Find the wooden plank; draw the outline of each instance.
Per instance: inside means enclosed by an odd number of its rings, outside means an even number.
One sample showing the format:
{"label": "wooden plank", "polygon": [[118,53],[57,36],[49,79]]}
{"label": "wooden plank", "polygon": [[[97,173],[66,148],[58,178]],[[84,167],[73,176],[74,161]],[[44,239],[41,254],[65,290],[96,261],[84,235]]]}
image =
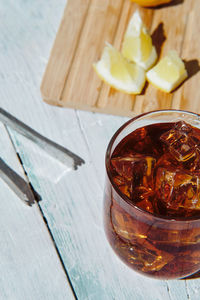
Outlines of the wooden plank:
{"label": "wooden plank", "polygon": [[[132,116],[133,115],[132,111],[134,106],[135,99],[135,95],[126,95],[125,93],[119,92],[111,88],[107,84],[103,84],[101,89],[99,93],[99,97],[96,106],[106,112],[110,111],[115,114],[119,114],[119,111],[122,112],[121,114],[128,116]],[[121,50],[122,43],[124,34],[126,30],[128,23],[134,12],[134,11],[139,10],[142,17],[145,21],[147,28],[150,28],[152,20],[153,14],[153,10],[143,10],[139,5],[134,5],[129,1],[124,1],[123,10],[119,22],[117,31],[114,42],[115,49]]]}
{"label": "wooden plank", "polygon": [[[117,91],[109,86],[109,85],[102,83],[102,84],[97,100],[95,104],[98,108],[105,109],[105,108],[112,111],[115,106],[118,110],[123,107],[123,110],[128,111],[132,110],[133,103],[133,99],[135,99],[131,96],[123,94],[125,93],[115,92]],[[114,41],[114,47],[116,47],[116,49],[120,50],[121,46],[121,39],[126,29],[127,23],[128,25],[128,20],[127,16],[131,16],[133,12],[135,7],[132,6],[130,1],[124,1],[124,4],[122,8],[122,12],[120,16],[116,34]]]}
{"label": "wooden plank", "polygon": [[[190,300],[189,296],[189,292],[187,286],[187,280],[170,280],[165,282],[167,282],[167,283],[169,295],[170,295],[170,299],[179,300]],[[200,282],[198,279],[196,283],[198,287]],[[190,299],[193,300],[193,298]]]}
{"label": "wooden plank", "polygon": [[56,102],[60,100],[67,77],[72,63],[74,58],[74,54],[78,45],[81,33],[87,14],[89,4],[91,0],[84,0],[86,1],[78,0],[68,0],[63,16],[58,33],[55,40],[54,45],[51,52],[50,57],[41,86],[41,90],[45,100],[51,103],[52,98]]}
{"label": "wooden plank", "polygon": [[[188,18],[188,13],[198,15],[199,7],[199,2],[194,0],[188,1],[175,1],[168,5],[155,10],[142,8],[128,0],[120,1],[101,1],[95,0],[90,2],[85,22],[76,48],[65,47],[74,50],[74,54],[67,79],[64,83],[63,88],[63,92],[56,101],[54,97],[49,97],[49,93],[42,93],[44,100],[56,105],[64,106],[73,108],[126,116],[133,116],[140,113],[153,110],[173,108],[188,109],[194,111],[198,108],[198,101],[195,100],[194,104],[190,99],[191,95],[195,94],[195,85],[199,78],[196,74],[199,70],[198,63],[198,47],[199,43],[198,34],[198,18],[195,22]],[[109,41],[118,49],[120,49],[124,33],[131,15],[137,9],[139,9],[145,23],[151,29],[153,40],[156,45],[160,57],[163,57],[171,48],[186,56],[189,61],[186,65],[192,78],[189,78],[186,83],[172,93],[168,94],[158,90],[152,86],[147,84],[144,89],[141,95],[135,96],[128,95],[116,91],[105,84],[96,76],[92,67],[93,62],[97,61],[101,54],[105,41]],[[197,32],[195,56],[191,46],[191,37],[194,32]],[[45,80],[48,75],[47,70],[44,79],[49,89],[53,89],[52,81]],[[60,44],[55,42],[54,49],[58,52],[62,52]],[[72,22],[69,15],[64,24],[66,32],[67,30],[67,24]],[[56,55],[51,55],[50,61],[56,61]],[[190,94],[189,99],[184,90],[185,86]],[[171,22],[171,16],[180,22]],[[57,37],[62,37],[62,32],[59,30]],[[52,66],[51,74],[55,73]],[[61,62],[64,58],[60,54]],[[82,6],[79,11],[83,11]],[[95,27],[95,31],[90,29]],[[185,32],[187,36],[184,40]],[[55,80],[59,81],[59,79],[55,77]],[[181,94],[186,95],[181,98]]]}
{"label": "wooden plank", "polygon": [[72,65],[68,79],[64,88],[62,97],[63,105],[72,105],[76,108],[82,107],[90,107],[95,105],[98,94],[98,88],[101,84],[100,80],[94,73],[92,65],[94,62],[98,60],[100,52],[104,47],[106,41],[112,43],[113,41],[119,16],[121,11],[122,5],[124,1],[122,0],[114,1],[116,0],[93,0],[89,8],[87,19],[85,23],[77,50],[75,56],[73,65]]}
{"label": "wooden plank", "polygon": [[[160,53],[160,58],[167,54],[168,51],[174,49],[180,54],[181,54],[186,25],[187,25],[187,16],[189,11],[190,11],[192,0],[190,1],[186,1],[178,7],[176,5],[168,7],[168,9],[163,8],[156,12],[154,16],[152,27],[152,33],[154,36],[154,42],[157,48]],[[173,93],[168,94],[164,92],[160,91],[151,85],[148,85],[144,95],[140,95],[136,97],[134,112],[138,114],[143,112],[160,109],[166,109],[171,108],[172,102]],[[174,20],[179,20],[176,22],[172,22],[172,15]]]}
{"label": "wooden plank", "polygon": [[[145,299],[144,290],[145,286],[151,285],[151,292],[147,298],[151,300],[154,300],[162,295],[166,300],[170,300],[167,289],[167,284],[163,281],[157,281],[141,276],[125,266],[116,256],[110,248],[104,234],[102,219],[102,210],[104,170],[104,166],[102,163],[103,154],[108,140],[106,134],[104,139],[95,140],[99,148],[97,153],[95,145],[89,149],[84,139],[89,137],[85,133],[85,129],[78,115],[77,128],[80,121],[82,129],[81,132],[77,130],[68,135],[74,148],[76,148],[75,142],[79,144],[80,150],[87,163],[76,171],[65,173],[60,168],[60,176],[55,177],[55,168],[59,169],[56,161],[50,167],[48,159],[37,147],[23,137],[12,131],[10,131],[11,136],[17,150],[23,162],[24,167],[33,186],[42,195],[41,207],[67,270],[71,281],[78,299],[98,299],[102,300],[119,299],[125,300],[131,298],[134,293],[136,300]],[[91,126],[91,122],[95,122],[96,118],[91,116],[85,119],[90,133],[90,138],[98,133],[105,134],[102,126],[96,125]],[[98,158],[100,152],[101,154],[101,168],[99,169],[93,160]],[[64,120],[55,120],[58,127],[62,126]],[[95,157],[93,152],[94,148],[96,152]],[[92,141],[88,138],[88,142]]]}
{"label": "wooden plank", "polygon": [[183,43],[182,52],[183,59],[185,60],[187,65],[190,78],[183,84],[181,89],[177,89],[179,90],[174,95],[172,108],[176,108],[181,106],[182,109],[196,112],[200,113],[199,97],[198,95],[197,88],[199,83],[200,77],[200,61],[199,57],[200,49],[200,45],[199,41],[197,37],[198,37],[200,31],[199,12],[199,7],[197,1],[193,1],[189,12],[187,16],[187,26],[185,36]]}
{"label": "wooden plank", "polygon": [[[35,204],[30,208],[22,202],[4,182],[0,179],[1,200],[0,203],[1,216],[0,221],[0,272],[2,275],[0,278],[0,299],[63,299],[67,296],[67,299],[74,299],[73,294],[67,282],[66,276],[55,249],[54,244],[49,234],[38,206]],[[0,148],[0,156],[16,173],[26,180],[23,170],[4,126],[0,122],[0,144],[4,146]]]}
{"label": "wooden plank", "polygon": [[[41,169],[41,161],[43,161],[43,166],[47,164],[47,157],[41,156],[40,152],[36,157],[34,147],[29,145],[30,143],[23,138],[12,133],[12,137],[24,163],[25,168],[34,187],[39,190],[42,195],[44,200],[40,203],[65,264],[69,272],[75,290],[79,299],[91,298],[98,299],[129,299],[134,294],[136,299],[159,299],[168,299],[187,300],[187,295],[184,282],[172,281],[168,283],[164,281],[157,281],[141,276],[129,269],[118,260],[109,247],[104,235],[101,215],[100,214],[103,195],[104,167],[102,163],[104,156],[104,151],[112,134],[125,120],[107,116],[103,116],[78,112],[78,117],[82,130],[82,139],[78,131],[74,131],[68,137],[73,142],[77,140],[82,146],[81,151],[86,160],[89,164],[83,167],[78,171],[62,176],[56,182],[52,182],[55,178],[55,167],[48,170],[48,176],[43,176],[47,173]],[[145,287],[150,285],[151,289],[145,292]],[[57,121],[57,126],[59,127],[63,120]],[[84,140],[88,141],[84,147]],[[89,145],[89,152],[86,145]],[[98,139],[93,138],[98,135]],[[195,286],[199,286],[199,282]]]}
{"label": "wooden plank", "polygon": [[194,300],[198,300],[199,298],[199,293],[200,289],[199,284],[199,276],[200,274],[198,274],[195,280],[195,275],[193,280],[190,279],[185,282],[185,287],[187,290],[188,298]]}

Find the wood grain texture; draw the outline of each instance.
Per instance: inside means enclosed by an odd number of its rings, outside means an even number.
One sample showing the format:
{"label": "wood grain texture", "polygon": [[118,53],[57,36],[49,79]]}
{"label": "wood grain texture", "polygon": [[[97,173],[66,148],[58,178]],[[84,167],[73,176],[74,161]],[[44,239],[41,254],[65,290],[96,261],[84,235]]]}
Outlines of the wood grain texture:
{"label": "wood grain texture", "polygon": [[[185,1],[178,6],[171,6],[166,9],[165,7],[160,9],[159,12],[155,12],[152,25],[152,34],[154,43],[157,49],[159,55],[159,59],[166,55],[172,49],[176,50],[181,57],[182,53],[183,44],[188,17],[188,13],[191,9],[191,5],[192,1]],[[149,84],[146,89],[144,95],[140,95],[136,97],[136,101],[134,109],[135,113],[140,113],[160,109],[170,109],[172,106],[172,101],[173,95],[177,95],[177,92],[183,88],[183,86],[174,93],[166,93],[159,90]],[[182,104],[180,101],[178,109],[183,109]],[[172,15],[174,20],[178,20],[178,22],[172,22]],[[191,96],[193,93],[191,90]]]}
{"label": "wood grain texture", "polygon": [[[42,134],[79,155],[85,160],[86,164],[77,171],[73,172],[67,172],[64,166],[53,159],[35,145],[13,131],[9,131],[15,146],[19,153],[28,176],[35,189],[41,196],[40,207],[46,219],[69,276],[78,299],[83,300],[125,300],[129,299],[140,300],[189,300],[188,295],[192,297],[198,294],[200,287],[200,279],[187,281],[187,288],[185,281],[170,281],[154,280],[140,275],[127,268],[116,256],[110,248],[104,234],[102,220],[102,211],[104,176],[104,156],[107,145],[114,132],[125,122],[127,118],[61,108],[47,105],[41,100],[39,88],[42,77],[65,3],[64,0],[57,1],[53,0],[43,1],[8,0],[0,3],[1,13],[5,20],[0,33],[1,50],[0,55],[1,68],[0,73],[0,106]],[[52,266],[51,257],[47,255],[50,267],[39,265],[42,274],[47,274],[45,280],[39,282],[32,276],[32,287],[29,286],[27,274],[27,287],[37,290],[37,299],[44,299],[45,290],[50,291],[49,283],[61,284],[62,279],[55,283],[54,273],[59,272],[60,266],[54,265],[52,273],[47,270]],[[7,272],[1,287],[12,295],[14,299],[11,283],[16,272],[12,273],[16,268],[13,264],[12,271]],[[9,260],[11,251],[13,256],[17,253],[16,247],[12,248],[12,241],[8,240],[7,244],[10,251],[0,255],[1,262]],[[28,296],[24,298],[24,289],[19,289],[17,280],[15,288],[18,293],[18,299],[29,299]],[[12,220],[16,228],[21,222],[15,212],[12,210]],[[30,244],[32,239],[37,246],[38,256],[40,252],[40,244],[35,241],[34,237],[30,236]],[[44,238],[44,246],[46,240],[43,230],[38,230]],[[44,248],[41,244],[41,255],[44,256]],[[21,265],[27,259],[21,257]],[[16,201],[20,206],[19,213],[21,210],[21,202]],[[33,254],[33,261],[38,261]],[[70,299],[63,295],[63,299]],[[27,13],[23,14],[25,8]],[[36,229],[39,228],[33,223]],[[55,295],[54,299],[58,299]]]}
{"label": "wood grain texture", "polygon": [[[105,1],[93,0],[88,5],[88,11],[83,28],[80,34],[73,43],[68,43],[67,35],[63,36],[63,29],[58,31],[51,56],[43,80],[41,91],[44,100],[51,104],[86,110],[130,117],[143,112],[159,109],[167,109],[172,108],[183,109],[187,109],[194,112],[199,111],[198,104],[197,95],[195,87],[199,79],[199,44],[198,31],[200,24],[198,17],[198,12],[200,8],[199,2],[194,0],[186,1],[175,0],[171,3],[158,9],[152,9],[142,8],[128,0],[120,1]],[[92,68],[92,64],[99,59],[106,40],[110,42],[119,50],[120,50],[124,34],[129,20],[133,13],[138,8],[144,21],[152,34],[153,42],[157,49],[159,58],[162,58],[169,50],[174,49],[186,60],[186,65],[189,75],[189,79],[176,90],[172,93],[167,94],[155,88],[147,83],[141,94],[136,96],[132,95],[127,95],[117,91],[105,84],[99,79]],[[69,55],[70,67],[70,71],[67,67],[68,76],[67,79],[63,84],[63,91],[58,100],[43,89],[43,84],[53,91],[53,86],[59,83],[59,79],[54,76],[54,65],[57,58],[59,64],[63,59],[63,66],[66,60],[65,52],[70,51],[74,53],[73,59]],[[65,11],[61,26],[67,32],[67,28],[73,20]],[[76,16],[76,8],[69,1],[66,11],[73,9]],[[196,31],[195,47],[194,52],[191,41],[192,37]],[[64,67],[59,68],[64,75]],[[73,48],[74,43],[77,43],[77,48]],[[172,15],[174,20],[178,20],[178,22],[172,22]],[[80,5],[80,11],[85,12]],[[74,1],[77,5],[79,0]],[[195,99],[194,104],[191,98]],[[66,47],[62,48],[65,43]],[[53,67],[49,70],[49,66]]]}
{"label": "wood grain texture", "polygon": [[[69,299],[74,299],[70,286],[66,283],[67,279],[64,271],[58,257],[53,243],[46,227],[42,215],[36,203],[31,208],[25,205],[8,187],[0,178],[1,199],[0,204],[1,217],[0,220],[0,271],[1,275],[0,280],[0,298],[9,300],[34,299],[64,299],[65,295]],[[23,170],[4,126],[0,123],[0,156],[16,173],[26,180]]]}
{"label": "wood grain texture", "polygon": [[[62,103],[68,103],[72,106],[77,107],[81,106],[88,107],[94,106],[98,95],[98,88],[101,84],[100,79],[96,76],[94,76],[94,71],[92,65],[99,57],[99,50],[104,48],[106,42],[112,43],[116,30],[117,23],[124,0],[100,0],[93,0],[90,5],[87,17],[75,55],[68,79],[64,87],[63,94],[61,98]],[[84,69],[84,72],[80,71]],[[75,89],[77,93],[74,93]]]}
{"label": "wood grain texture", "polygon": [[[44,79],[41,85],[41,89],[44,95],[44,98],[47,100],[55,99],[55,101],[59,101],[61,97],[63,90],[72,62],[74,58],[74,54],[79,41],[82,29],[84,22],[86,18],[90,0],[84,0],[86,1],[78,0],[68,0],[68,4],[65,9],[64,13],[59,30],[59,35],[54,42],[54,46],[50,55],[54,58],[49,61],[47,66],[45,74]],[[49,82],[55,83],[51,85],[47,84]],[[70,22],[67,21],[70,19]],[[60,50],[63,49],[64,51]]]}
{"label": "wood grain texture", "polygon": [[[13,132],[10,132],[16,148],[20,155],[29,178],[33,186],[40,194],[42,198],[40,205],[61,255],[69,275],[78,299],[98,299],[102,300],[117,299],[128,299],[135,295],[135,299],[141,299],[141,297],[146,297],[143,290],[145,286],[151,284],[152,294],[147,298],[153,300],[164,295],[165,299],[170,300],[167,289],[166,282],[162,281],[157,282],[151,279],[146,278],[135,273],[124,265],[113,253],[109,246],[104,234],[102,219],[102,211],[104,168],[101,159],[101,168],[94,164],[93,147],[89,149],[85,138],[88,138],[80,118],[77,114],[77,130],[73,132],[74,137],[81,145],[81,152],[87,163],[77,171],[65,173],[59,165],[55,162],[50,164],[48,157],[23,137]],[[108,141],[105,135],[104,142],[101,138],[98,144],[101,155],[103,159],[105,146]],[[56,178],[55,173],[60,167],[60,172]],[[57,120],[57,125],[59,126],[63,123]],[[96,125],[94,128],[93,136],[96,132]],[[78,130],[80,124],[82,131]],[[99,133],[103,134],[100,127]],[[73,147],[73,139],[70,137]],[[95,159],[99,159],[96,155]]]}
{"label": "wood grain texture", "polygon": [[[127,95],[121,92],[117,92],[117,91],[111,88],[106,84],[102,84],[102,87],[99,93],[99,96],[96,105],[100,109],[108,111],[114,114],[119,114],[120,111],[122,115],[129,116],[133,116],[133,110],[135,103],[135,95]],[[153,15],[153,10],[143,10],[140,6],[134,5],[129,1],[124,1],[124,5],[119,21],[117,31],[114,42],[115,49],[121,50],[122,43],[124,34],[126,30],[128,23],[133,14],[137,10],[139,10],[142,17],[145,21],[147,27],[150,28]]]}
{"label": "wood grain texture", "polygon": [[197,91],[200,78],[200,71],[199,73],[200,65],[200,43],[197,37],[200,30],[199,11],[198,1],[193,1],[188,12],[187,17],[187,25],[183,42],[182,50],[181,54],[186,63],[190,77],[190,79],[183,84],[182,88],[177,91],[174,95],[173,102],[173,107],[176,108],[181,105],[183,109],[200,113],[199,96]]}

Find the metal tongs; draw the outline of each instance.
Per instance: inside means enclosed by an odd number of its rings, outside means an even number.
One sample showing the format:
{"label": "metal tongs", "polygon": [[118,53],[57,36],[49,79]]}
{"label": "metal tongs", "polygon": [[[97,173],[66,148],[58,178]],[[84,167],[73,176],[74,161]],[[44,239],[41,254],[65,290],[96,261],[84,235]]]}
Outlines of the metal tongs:
{"label": "metal tongs", "polygon": [[31,189],[28,183],[13,170],[0,158],[0,176],[4,181],[12,190],[22,201],[30,206],[34,203],[35,198]]}
{"label": "metal tongs", "polygon": [[[22,122],[17,119],[13,116],[1,108],[0,109],[0,121],[5,125],[13,129],[19,133],[32,141],[54,158],[58,160],[69,167],[73,168],[76,171],[77,167],[84,163],[84,160],[69,150],[63,147],[43,136]],[[34,197],[31,191],[30,187],[24,179],[19,176],[19,175],[6,165],[4,161],[0,157],[0,176],[23,202],[30,205],[34,203]]]}

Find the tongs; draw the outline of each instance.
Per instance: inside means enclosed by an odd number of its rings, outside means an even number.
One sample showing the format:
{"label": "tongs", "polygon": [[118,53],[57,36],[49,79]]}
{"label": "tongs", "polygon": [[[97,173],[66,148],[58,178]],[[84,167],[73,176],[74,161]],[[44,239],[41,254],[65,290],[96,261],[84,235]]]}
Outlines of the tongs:
{"label": "tongs", "polygon": [[[5,125],[13,129],[19,133],[32,141],[54,158],[58,160],[69,167],[73,168],[76,171],[77,167],[84,163],[84,160],[69,150],[63,147],[43,136],[10,114],[6,111],[0,108],[0,121]],[[0,157],[0,176],[19,197],[26,203],[31,205],[34,201],[32,196],[30,196],[29,190],[30,188],[26,181],[20,177],[20,176],[7,166]]]}
{"label": "tongs", "polygon": [[4,181],[12,190],[24,203],[29,205],[30,207],[34,202],[34,196],[32,191],[28,183],[13,170],[0,158],[0,176]]}

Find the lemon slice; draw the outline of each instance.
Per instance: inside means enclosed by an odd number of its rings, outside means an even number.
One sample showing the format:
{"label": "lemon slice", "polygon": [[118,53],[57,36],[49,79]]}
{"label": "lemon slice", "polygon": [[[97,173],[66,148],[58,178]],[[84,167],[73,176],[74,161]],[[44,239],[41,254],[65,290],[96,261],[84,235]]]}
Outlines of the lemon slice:
{"label": "lemon slice", "polygon": [[136,11],[133,15],[130,21],[126,32],[124,38],[122,46],[122,53],[125,58],[138,64],[146,70],[148,70],[155,62],[157,58],[156,48],[152,45],[152,40],[145,26],[142,21],[142,20],[138,11]]}
{"label": "lemon slice", "polygon": [[93,64],[95,70],[102,80],[103,80],[111,86],[120,91],[130,94],[139,94],[142,90],[144,86],[145,82],[145,71],[139,66],[134,63],[131,63],[126,60],[119,51],[117,51],[114,47],[108,44],[104,48],[101,59],[97,63]]}
{"label": "lemon slice", "polygon": [[164,57],[164,58],[159,61],[157,65],[156,65],[150,70],[146,73],[147,80],[159,89],[160,89],[166,92],[170,92],[174,89],[182,82],[186,79],[188,75],[183,62],[179,56],[178,55],[176,51],[172,50]]}

